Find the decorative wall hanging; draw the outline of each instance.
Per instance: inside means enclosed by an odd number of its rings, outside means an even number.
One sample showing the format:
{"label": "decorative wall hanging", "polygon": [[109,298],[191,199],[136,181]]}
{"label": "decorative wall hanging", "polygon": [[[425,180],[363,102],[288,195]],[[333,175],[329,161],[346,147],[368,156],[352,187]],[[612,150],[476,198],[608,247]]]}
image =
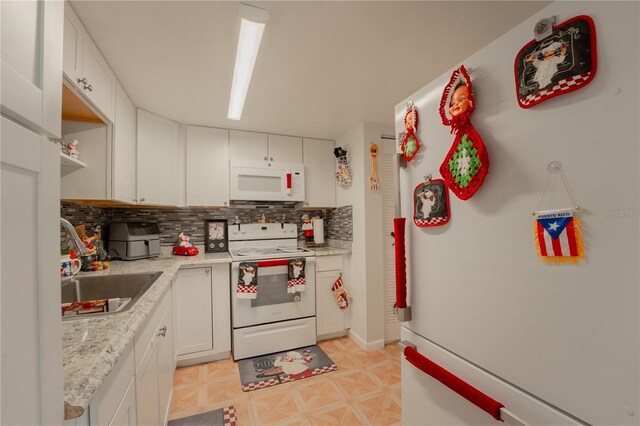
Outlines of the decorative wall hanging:
{"label": "decorative wall hanging", "polygon": [[432,179],[430,174],[425,176],[425,181],[417,185],[414,190],[414,222],[416,226],[423,227],[441,226],[447,223],[450,219],[448,190],[443,179]]}
{"label": "decorative wall hanging", "polygon": [[554,27],[550,35],[539,41],[532,40],[523,47],[518,53],[515,60],[514,67],[517,97],[520,107],[529,108],[551,98],[577,90],[591,82],[596,74],[597,62],[596,34],[593,21],[589,16],[581,15],[570,19]]}
{"label": "decorative wall hanging", "polygon": [[455,136],[454,142],[440,167],[440,172],[448,188],[460,199],[467,200],[480,188],[489,169],[489,160],[486,148],[480,136],[473,127],[470,121],[470,116],[476,107],[476,101],[471,80],[464,66],[460,66],[453,73],[449,82],[445,88],[441,100],[439,110],[443,125],[451,126],[451,131]]}
{"label": "decorative wall hanging", "polygon": [[[548,176],[537,210],[531,213],[536,217],[533,224],[535,246],[541,260],[546,263],[555,264],[577,264],[580,260],[584,260],[584,249],[581,231],[581,220],[574,215],[580,209],[570,191],[559,162],[555,161],[548,165]],[[539,210],[552,176],[554,181],[560,175],[565,189],[573,205],[569,208],[543,211]]]}
{"label": "decorative wall hanging", "polygon": [[406,113],[404,119],[404,124],[406,131],[402,139],[401,150],[407,162],[411,161],[417,153],[420,147],[420,143],[416,135],[418,123],[418,114],[412,101],[408,101],[406,109]]}
{"label": "decorative wall hanging", "polygon": [[377,169],[377,160],[378,146],[375,144],[371,144],[369,151],[370,151],[372,166],[372,173],[369,179],[370,191],[377,191],[381,190],[380,180],[379,179]]}
{"label": "decorative wall hanging", "polygon": [[345,310],[349,304],[348,300],[350,297],[349,293],[346,290],[343,284],[342,276],[340,275],[333,285],[331,289],[333,293],[336,300],[337,305],[341,310]]}
{"label": "decorative wall hanging", "polygon": [[348,151],[340,147],[334,148],[334,154],[337,160],[336,179],[338,185],[343,186],[350,185],[352,182],[352,177],[351,166],[349,158]]}

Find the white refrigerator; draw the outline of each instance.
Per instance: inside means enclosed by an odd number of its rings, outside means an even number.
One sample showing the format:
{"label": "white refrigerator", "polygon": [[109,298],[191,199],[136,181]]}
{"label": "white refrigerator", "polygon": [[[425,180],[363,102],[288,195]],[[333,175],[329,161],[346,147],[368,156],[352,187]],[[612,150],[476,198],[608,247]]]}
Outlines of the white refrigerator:
{"label": "white refrigerator", "polygon": [[[508,424],[547,425],[585,424],[628,425],[640,424],[640,266],[638,209],[640,205],[639,94],[639,2],[555,2],[461,62],[468,68],[476,92],[477,108],[470,119],[487,147],[491,165],[483,186],[466,202],[450,193],[451,221],[440,227],[416,227],[413,222],[413,191],[428,172],[438,179],[440,166],[455,138],[437,114],[441,96],[452,72],[448,71],[396,105],[396,133],[403,132],[406,103],[412,101],[419,114],[418,135],[421,145],[418,155],[399,171],[400,193],[400,216],[406,218],[407,285],[411,319],[402,323],[401,340],[415,346],[419,353],[505,406],[499,416]],[[558,23],[583,14],[594,18],[597,38],[598,71],[593,81],[581,89],[524,110],[518,106],[514,81],[514,59],[520,48],[533,38],[533,26],[540,18],[555,17]],[[536,210],[547,176],[547,164],[558,160],[581,211],[586,259],[578,265],[549,265],[540,261],[534,247],[532,210]],[[404,425],[497,424],[492,416],[402,358],[402,410]],[[545,208],[563,208],[571,204],[559,180],[546,194]],[[456,37],[474,37],[459,30]]]}

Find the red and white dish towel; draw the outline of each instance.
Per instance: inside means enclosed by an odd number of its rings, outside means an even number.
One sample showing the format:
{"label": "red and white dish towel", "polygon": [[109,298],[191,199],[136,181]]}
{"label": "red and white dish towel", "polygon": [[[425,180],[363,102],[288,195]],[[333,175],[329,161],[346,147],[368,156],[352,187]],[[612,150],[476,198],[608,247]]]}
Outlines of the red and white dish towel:
{"label": "red and white dish towel", "polygon": [[257,295],[257,284],[258,262],[241,262],[239,266],[239,276],[237,286],[237,293],[236,297],[239,299],[256,299]]}
{"label": "red and white dish towel", "polygon": [[257,295],[258,267],[288,266],[287,292],[291,294],[304,291],[306,290],[306,281],[305,274],[306,258],[296,258],[287,260],[270,260],[259,262],[241,262],[239,265],[239,275],[236,292],[239,299],[256,299]]}
{"label": "red and white dish towel", "polygon": [[288,263],[288,274],[287,293],[294,293],[298,292],[305,291],[306,287],[305,269],[306,263],[306,258],[297,258],[293,259],[290,259]]}

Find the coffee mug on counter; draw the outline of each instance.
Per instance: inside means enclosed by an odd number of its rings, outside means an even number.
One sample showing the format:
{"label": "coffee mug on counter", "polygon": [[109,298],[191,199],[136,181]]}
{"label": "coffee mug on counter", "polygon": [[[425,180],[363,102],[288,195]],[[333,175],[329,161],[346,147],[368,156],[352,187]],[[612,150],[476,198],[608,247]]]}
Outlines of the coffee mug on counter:
{"label": "coffee mug on counter", "polygon": [[80,270],[82,265],[81,260],[77,258],[71,259],[70,256],[63,256],[60,260],[60,268],[61,278],[71,277],[77,274]]}

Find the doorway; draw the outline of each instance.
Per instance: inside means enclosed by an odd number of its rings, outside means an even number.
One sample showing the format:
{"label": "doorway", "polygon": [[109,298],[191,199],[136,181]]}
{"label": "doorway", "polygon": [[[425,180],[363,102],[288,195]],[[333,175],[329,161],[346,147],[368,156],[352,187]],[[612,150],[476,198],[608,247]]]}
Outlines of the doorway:
{"label": "doorway", "polygon": [[398,179],[396,145],[395,138],[382,136],[380,142],[381,151],[379,155],[382,186],[381,190],[382,194],[383,234],[384,306],[384,337],[385,343],[400,340],[400,324],[394,311],[395,297],[395,263],[394,240],[392,236],[393,228],[393,219],[397,216],[398,196]]}

